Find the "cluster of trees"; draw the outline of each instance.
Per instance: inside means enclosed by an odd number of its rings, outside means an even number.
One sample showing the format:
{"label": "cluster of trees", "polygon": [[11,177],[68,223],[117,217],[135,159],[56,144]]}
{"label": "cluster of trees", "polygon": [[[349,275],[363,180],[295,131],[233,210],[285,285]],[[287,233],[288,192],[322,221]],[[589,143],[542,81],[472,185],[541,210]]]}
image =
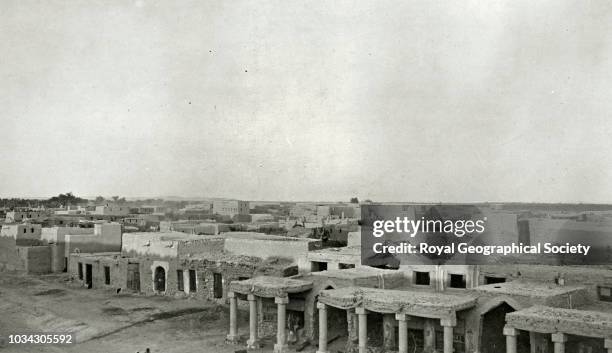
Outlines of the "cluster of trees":
{"label": "cluster of trees", "polygon": [[120,204],[124,204],[127,202],[125,198],[126,197],[112,196],[110,200],[109,198],[108,200],[103,197],[104,196],[97,196],[95,199],[95,203],[98,204],[100,204],[106,202],[110,202]]}
{"label": "cluster of trees", "polygon": [[88,200],[76,196],[71,193],[73,192],[69,192],[65,194],[60,194],[57,196],[52,197],[45,202],[45,207],[57,207],[71,205],[80,205],[87,204]]}
{"label": "cluster of trees", "polygon": [[101,196],[97,196],[94,200],[90,200],[76,196],[71,192],[67,192],[52,197],[48,199],[5,198],[0,198],[0,208],[7,208],[12,209],[22,207],[27,207],[34,208],[38,207],[55,208],[68,206],[87,205],[93,203],[99,205],[106,203],[111,203],[131,206],[152,205],[164,205],[171,208],[183,208],[189,203],[185,201],[168,201],[161,199],[154,199],[136,200],[128,201],[125,197],[115,196],[108,198]]}
{"label": "cluster of trees", "polygon": [[33,208],[42,206],[44,207],[51,208],[69,205],[82,205],[87,204],[89,200],[75,196],[72,192],[67,192],[67,193],[54,196],[48,199],[35,199],[13,198],[4,198],[0,199],[0,206],[9,208],[22,207],[31,207]]}

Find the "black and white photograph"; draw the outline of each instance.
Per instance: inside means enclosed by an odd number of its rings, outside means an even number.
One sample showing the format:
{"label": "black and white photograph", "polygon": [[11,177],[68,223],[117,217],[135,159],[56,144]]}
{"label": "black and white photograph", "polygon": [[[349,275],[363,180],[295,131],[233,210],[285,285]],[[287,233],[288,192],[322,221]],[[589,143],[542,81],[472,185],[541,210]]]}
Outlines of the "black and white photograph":
{"label": "black and white photograph", "polygon": [[0,0],[0,227],[0,353],[612,353],[612,1],[589,0]]}

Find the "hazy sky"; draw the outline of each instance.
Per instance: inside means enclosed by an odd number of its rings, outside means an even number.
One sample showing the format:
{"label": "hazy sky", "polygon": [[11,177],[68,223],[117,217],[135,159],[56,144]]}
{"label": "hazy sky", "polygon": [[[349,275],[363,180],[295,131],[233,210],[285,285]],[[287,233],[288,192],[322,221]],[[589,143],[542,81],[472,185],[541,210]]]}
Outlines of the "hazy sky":
{"label": "hazy sky", "polygon": [[608,1],[525,0],[487,1],[378,0],[178,1],[43,1],[5,0],[0,3],[0,162],[0,196],[49,196],[68,191],[84,196],[155,196],[159,195],[210,196],[274,200],[347,200],[352,195],[382,201],[569,201],[612,202],[612,3]]}

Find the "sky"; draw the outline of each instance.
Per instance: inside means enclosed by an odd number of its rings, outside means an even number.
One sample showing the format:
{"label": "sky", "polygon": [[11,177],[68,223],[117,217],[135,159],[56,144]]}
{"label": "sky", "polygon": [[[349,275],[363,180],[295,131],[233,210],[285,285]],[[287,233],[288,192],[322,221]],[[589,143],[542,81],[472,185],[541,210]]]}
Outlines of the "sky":
{"label": "sky", "polygon": [[60,1],[7,0],[0,2],[0,190],[0,197],[47,197],[70,191],[80,196],[202,196],[262,200],[348,201],[351,196],[378,201],[469,202],[484,201],[565,202],[612,202],[612,2],[553,0],[532,1],[346,0]]}

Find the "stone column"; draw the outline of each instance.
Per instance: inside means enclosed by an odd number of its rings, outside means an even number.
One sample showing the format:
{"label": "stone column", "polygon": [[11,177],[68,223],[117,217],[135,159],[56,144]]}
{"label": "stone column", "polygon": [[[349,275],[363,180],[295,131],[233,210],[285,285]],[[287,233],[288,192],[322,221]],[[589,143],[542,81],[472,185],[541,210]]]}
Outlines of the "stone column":
{"label": "stone column", "polygon": [[506,337],[506,353],[517,353],[517,340],[518,332],[519,331],[514,328],[509,326],[505,326],[503,330],[503,333]]}
{"label": "stone column", "polygon": [[258,338],[257,305],[256,296],[250,293],[247,297],[249,304],[250,313],[249,318],[249,322],[250,332],[249,339],[247,342],[247,348],[254,349],[258,348]]}
{"label": "stone column", "polygon": [[456,324],[456,320],[454,317],[452,318],[441,319],[441,325],[443,328],[443,353],[453,353],[454,350],[453,345],[453,331]]}
{"label": "stone column", "polygon": [[236,343],[238,338],[237,333],[237,300],[236,296],[234,292],[230,291],[227,296],[228,296],[230,307],[229,320],[230,324],[229,333],[226,338],[229,343]]}
{"label": "stone column", "polygon": [[408,353],[408,347],[407,324],[407,315],[398,313],[394,315],[398,323],[398,353]]}
{"label": "stone column", "polygon": [[315,353],[328,353],[327,346],[328,337],[327,332],[328,334],[327,319],[327,305],[319,302],[317,304],[319,320],[319,344],[318,349]]}
{"label": "stone column", "polygon": [[348,334],[347,351],[353,351],[358,345],[358,315],[351,309],[346,310],[346,314],[348,327]]}
{"label": "stone column", "polygon": [[365,308],[360,307],[355,309],[355,311],[358,316],[358,320],[359,342],[358,347],[359,345],[359,353],[367,353],[367,314]]}
{"label": "stone column", "polygon": [[274,346],[274,353],[283,353],[287,351],[288,347],[287,343],[286,330],[286,307],[288,303],[288,297],[276,297],[275,302],[277,305],[277,342]]}
{"label": "stone column", "polygon": [[608,353],[612,353],[612,338],[609,338],[604,340],[604,346],[607,350]]}
{"label": "stone column", "polygon": [[552,342],[554,343],[554,353],[564,353],[565,351],[565,342],[567,342],[567,336],[563,333],[556,333],[551,335]]}

